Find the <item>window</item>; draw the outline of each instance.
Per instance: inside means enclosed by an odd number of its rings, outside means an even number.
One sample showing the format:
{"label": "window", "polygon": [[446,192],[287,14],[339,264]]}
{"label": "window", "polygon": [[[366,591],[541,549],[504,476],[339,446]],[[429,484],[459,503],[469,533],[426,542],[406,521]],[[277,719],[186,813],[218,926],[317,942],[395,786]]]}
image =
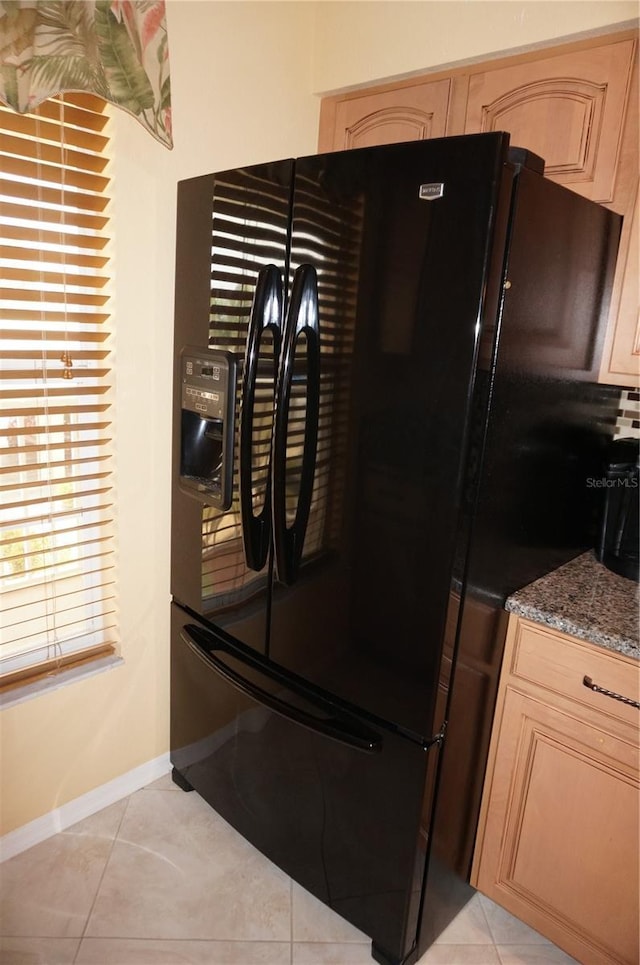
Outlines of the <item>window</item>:
{"label": "window", "polygon": [[112,401],[108,255],[109,155],[106,103],[90,94],[69,94],[48,100],[32,114],[20,115],[0,105],[0,360],[0,570],[2,593],[0,612],[0,684],[11,685],[113,652],[115,644],[115,581],[113,469],[111,463]]}

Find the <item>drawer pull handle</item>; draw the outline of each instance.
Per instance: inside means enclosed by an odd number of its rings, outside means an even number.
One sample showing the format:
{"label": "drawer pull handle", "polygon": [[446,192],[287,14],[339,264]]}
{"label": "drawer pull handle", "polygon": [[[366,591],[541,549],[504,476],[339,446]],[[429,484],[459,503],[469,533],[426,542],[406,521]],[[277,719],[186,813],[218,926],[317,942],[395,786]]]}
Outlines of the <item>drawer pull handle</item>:
{"label": "drawer pull handle", "polygon": [[593,682],[589,676],[584,676],[583,681],[583,685],[593,691],[604,695],[640,710],[640,702],[628,697],[623,696],[601,687]]}

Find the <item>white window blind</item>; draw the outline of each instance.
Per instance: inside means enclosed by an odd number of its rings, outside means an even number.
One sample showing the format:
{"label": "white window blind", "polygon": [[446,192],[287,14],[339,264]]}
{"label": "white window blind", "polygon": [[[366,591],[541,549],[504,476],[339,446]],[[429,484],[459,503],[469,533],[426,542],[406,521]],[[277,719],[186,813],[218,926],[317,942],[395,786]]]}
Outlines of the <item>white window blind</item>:
{"label": "white window blind", "polygon": [[48,100],[32,114],[20,115],[0,106],[0,530],[0,685],[11,685],[113,652],[115,644],[115,608],[114,498],[112,473],[111,352],[108,255],[109,153],[106,105],[100,98],[84,94],[69,94]]}

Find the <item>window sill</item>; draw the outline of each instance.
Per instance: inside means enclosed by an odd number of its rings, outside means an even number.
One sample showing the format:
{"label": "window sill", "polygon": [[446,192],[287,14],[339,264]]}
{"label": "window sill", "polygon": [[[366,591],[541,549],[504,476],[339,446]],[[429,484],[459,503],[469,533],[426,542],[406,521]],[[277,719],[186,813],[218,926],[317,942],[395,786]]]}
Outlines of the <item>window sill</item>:
{"label": "window sill", "polygon": [[55,691],[67,685],[109,670],[124,664],[122,657],[115,654],[110,655],[55,673],[7,690],[0,692],[0,711],[23,702]]}

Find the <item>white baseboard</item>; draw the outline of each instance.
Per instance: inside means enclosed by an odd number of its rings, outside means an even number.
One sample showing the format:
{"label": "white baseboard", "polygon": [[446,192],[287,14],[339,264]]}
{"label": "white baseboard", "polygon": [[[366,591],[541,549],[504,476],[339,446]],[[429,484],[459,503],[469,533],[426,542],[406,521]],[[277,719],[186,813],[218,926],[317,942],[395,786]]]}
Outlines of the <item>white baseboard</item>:
{"label": "white baseboard", "polygon": [[171,768],[168,752],[94,789],[15,830],[0,838],[0,861],[6,860],[24,851],[85,818],[122,799],[168,773]]}

